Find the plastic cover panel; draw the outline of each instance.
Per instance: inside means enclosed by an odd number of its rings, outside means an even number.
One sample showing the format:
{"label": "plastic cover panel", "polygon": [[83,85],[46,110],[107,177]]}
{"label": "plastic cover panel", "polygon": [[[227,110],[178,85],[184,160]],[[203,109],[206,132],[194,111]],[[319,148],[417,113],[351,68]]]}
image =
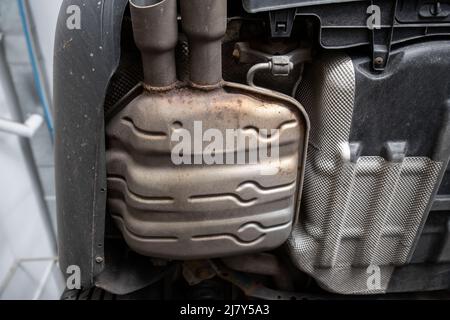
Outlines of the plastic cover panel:
{"label": "plastic cover panel", "polygon": [[[305,107],[311,119],[311,131],[300,218],[288,242],[289,251],[294,262],[298,267],[315,278],[326,290],[347,294],[368,294],[385,292],[394,267],[407,263],[412,248],[443,163],[433,161],[425,157],[395,157],[396,160],[387,160],[379,156],[358,156],[348,141],[350,132],[355,96],[355,77],[353,64],[349,57],[341,55],[327,55],[307,70],[297,93],[297,98]],[[379,266],[381,273],[381,286],[374,287],[367,284],[369,266]]]}
{"label": "plastic cover panel", "polygon": [[243,0],[243,6],[247,12],[252,13],[277,10],[291,8],[302,7],[304,6],[319,5],[337,3],[348,2],[363,1],[365,0]]}

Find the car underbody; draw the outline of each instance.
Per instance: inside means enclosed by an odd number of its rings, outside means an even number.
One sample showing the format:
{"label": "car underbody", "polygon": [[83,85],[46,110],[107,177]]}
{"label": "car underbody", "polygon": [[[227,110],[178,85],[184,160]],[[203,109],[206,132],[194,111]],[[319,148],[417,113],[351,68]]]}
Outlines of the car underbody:
{"label": "car underbody", "polygon": [[[68,278],[67,267],[80,266],[82,289],[65,291],[63,299],[264,299],[271,300],[347,298],[427,297],[450,289],[450,187],[448,165],[450,150],[450,9],[449,1],[358,0],[348,1],[254,0],[232,1],[221,0],[118,0],[85,4],[82,30],[67,30],[65,11],[61,11],[55,46],[56,166],[59,243],[61,270]],[[270,152],[253,152],[263,146]]]}

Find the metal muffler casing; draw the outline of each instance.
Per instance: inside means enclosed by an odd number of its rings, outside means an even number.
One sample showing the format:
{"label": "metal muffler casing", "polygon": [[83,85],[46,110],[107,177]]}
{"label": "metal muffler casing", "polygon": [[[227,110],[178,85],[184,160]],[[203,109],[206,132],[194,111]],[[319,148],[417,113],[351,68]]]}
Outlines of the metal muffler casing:
{"label": "metal muffler casing", "polygon": [[[144,92],[114,116],[106,126],[107,151],[108,210],[116,222],[130,248],[144,255],[173,259],[190,259],[219,257],[272,249],[284,243],[289,235],[298,210],[297,205],[303,177],[303,167],[308,136],[309,123],[302,106],[292,98],[273,92],[221,81],[221,40],[226,30],[226,0],[181,1],[181,8],[183,28],[189,40],[190,54],[190,80],[189,84],[177,82],[175,76],[174,48],[176,41],[176,1],[130,1],[135,40],[142,53],[145,79]],[[278,143],[277,158],[271,154],[265,157],[257,151],[257,161],[249,161],[256,148],[250,142],[239,145],[230,132],[243,134],[258,147],[268,145],[270,149]],[[177,149],[182,139],[189,139],[192,148]],[[164,43],[158,42],[164,32],[172,38],[162,38]],[[273,135],[263,135],[265,130]],[[232,147],[228,137],[233,137]],[[201,140],[195,138],[201,132]],[[244,163],[238,160],[243,155]]]}

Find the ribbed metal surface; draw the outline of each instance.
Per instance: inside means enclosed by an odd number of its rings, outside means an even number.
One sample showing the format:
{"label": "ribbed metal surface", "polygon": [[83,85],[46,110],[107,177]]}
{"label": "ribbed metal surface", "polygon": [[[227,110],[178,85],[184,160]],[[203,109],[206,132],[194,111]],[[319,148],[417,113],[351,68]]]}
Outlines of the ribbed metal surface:
{"label": "ribbed metal surface", "polygon": [[[138,97],[111,119],[106,129],[107,141],[108,209],[119,226],[129,246],[140,254],[175,259],[209,258],[270,249],[283,244],[291,232],[299,183],[298,167],[303,167],[304,149],[307,136],[307,122],[299,113],[301,106],[289,99],[260,93],[255,89],[235,84],[227,84],[224,88],[208,91],[194,90],[184,87],[165,92],[146,92]],[[172,134],[182,128],[195,135],[195,122],[202,120],[203,131],[214,129],[226,137],[226,129],[242,129],[257,140],[279,138],[279,159],[260,159],[257,163],[229,164],[173,164],[171,153],[176,142],[171,139]],[[229,149],[228,144],[223,148],[215,148],[215,154],[227,157],[241,150],[248,160],[250,151],[256,151],[248,145]],[[279,129],[278,136],[262,137],[259,129]],[[193,149],[184,153],[191,159],[203,155]],[[196,140],[195,144],[201,143],[201,152],[211,143]],[[276,169],[273,175],[263,174],[272,168]]]}

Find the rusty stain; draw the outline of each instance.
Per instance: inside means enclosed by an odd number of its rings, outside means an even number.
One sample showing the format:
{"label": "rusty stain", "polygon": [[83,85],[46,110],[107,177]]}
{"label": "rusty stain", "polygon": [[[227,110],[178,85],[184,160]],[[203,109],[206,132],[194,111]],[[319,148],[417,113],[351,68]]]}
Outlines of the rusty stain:
{"label": "rusty stain", "polygon": [[63,45],[63,49],[65,49],[70,45],[73,40],[73,38],[70,38],[70,39],[64,42]]}

